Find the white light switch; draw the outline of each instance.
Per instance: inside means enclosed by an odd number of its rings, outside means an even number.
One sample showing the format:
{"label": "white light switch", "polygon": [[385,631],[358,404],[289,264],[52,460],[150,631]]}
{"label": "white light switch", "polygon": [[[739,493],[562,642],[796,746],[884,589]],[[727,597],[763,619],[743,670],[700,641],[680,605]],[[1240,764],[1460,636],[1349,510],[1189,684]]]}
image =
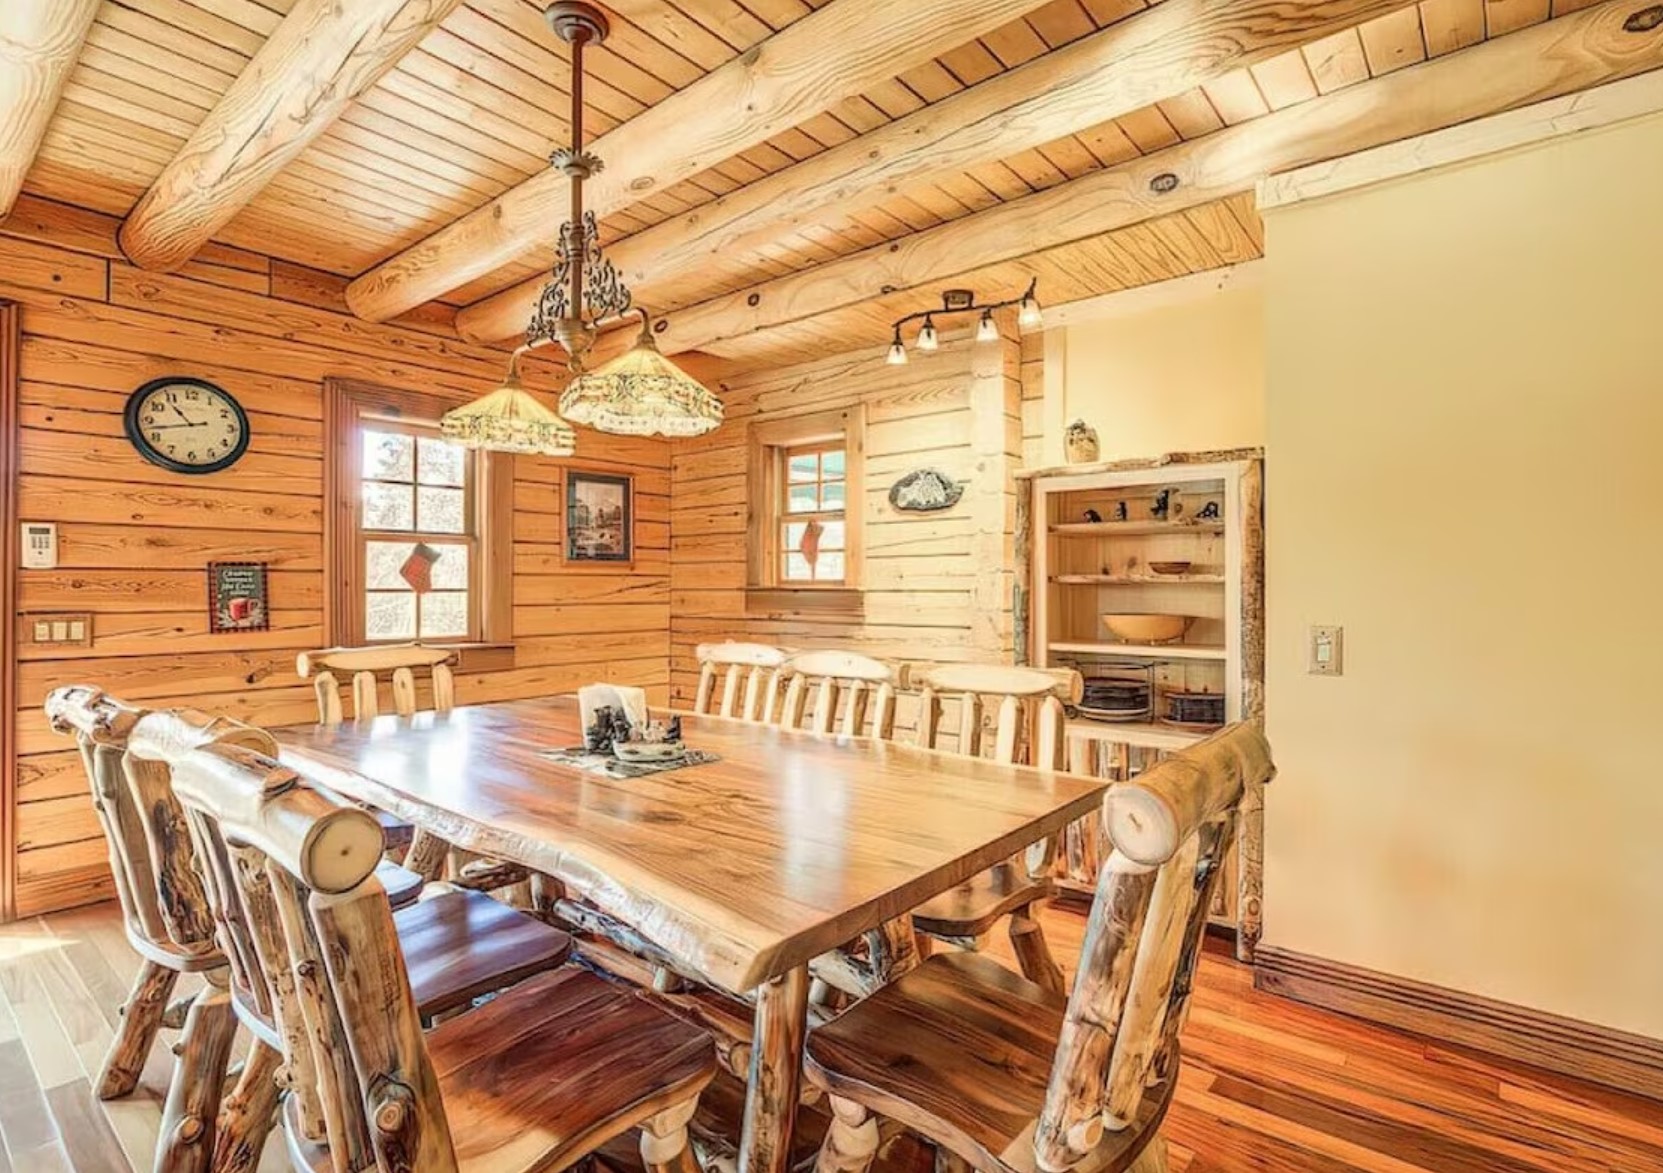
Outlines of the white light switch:
{"label": "white light switch", "polygon": [[1314,625],[1310,628],[1308,648],[1308,675],[1343,676],[1343,628],[1336,625]]}
{"label": "white light switch", "polygon": [[57,567],[58,553],[57,531],[55,523],[44,523],[24,522],[22,526],[22,551],[21,566],[26,569],[53,569]]}

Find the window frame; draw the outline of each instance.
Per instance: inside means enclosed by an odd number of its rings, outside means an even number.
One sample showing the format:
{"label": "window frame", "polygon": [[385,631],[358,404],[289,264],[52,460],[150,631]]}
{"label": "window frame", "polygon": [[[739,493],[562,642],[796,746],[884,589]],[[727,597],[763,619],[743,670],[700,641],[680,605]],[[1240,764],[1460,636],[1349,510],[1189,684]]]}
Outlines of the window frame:
{"label": "window frame", "polygon": [[[773,569],[778,584],[786,588],[809,587],[847,587],[850,569],[847,556],[848,515],[847,450],[840,438],[779,447],[778,458],[782,472],[775,487],[779,498],[774,502],[776,513],[774,537],[777,561]],[[824,524],[835,521],[844,525],[844,544],[831,552],[844,555],[844,573],[836,578],[820,578],[817,572],[812,579],[791,578],[785,566],[790,554],[785,533],[792,524],[805,524],[810,521],[818,521]],[[815,486],[817,502],[828,484],[841,484],[844,488],[843,508],[793,512],[790,506],[791,491],[807,485]],[[816,459],[816,475],[813,481],[791,480],[790,465],[793,459],[813,455]],[[824,457],[833,453],[844,455],[844,475],[828,481],[824,470]]]}
{"label": "window frame", "polygon": [[[783,607],[859,610],[862,604],[865,422],[865,404],[856,404],[845,408],[808,413],[756,423],[750,426],[748,463],[747,574],[748,605],[754,610],[777,610]],[[803,582],[783,579],[783,537],[786,518],[787,453],[813,447],[842,449],[845,455],[844,555],[845,571],[842,582]]]}
{"label": "window frame", "polygon": [[[362,528],[361,491],[363,480],[363,430],[436,432],[439,418],[456,403],[451,398],[331,378],[324,387],[325,465],[325,637],[332,646],[366,647],[367,534],[394,540],[419,540],[417,531],[366,531]],[[513,456],[500,453],[474,452],[467,501],[473,545],[469,564],[470,632],[466,637],[438,637],[424,642],[431,646],[504,651],[506,655],[464,655],[461,667],[468,669],[508,666],[512,659],[513,569]],[[445,542],[466,535],[434,535]]]}

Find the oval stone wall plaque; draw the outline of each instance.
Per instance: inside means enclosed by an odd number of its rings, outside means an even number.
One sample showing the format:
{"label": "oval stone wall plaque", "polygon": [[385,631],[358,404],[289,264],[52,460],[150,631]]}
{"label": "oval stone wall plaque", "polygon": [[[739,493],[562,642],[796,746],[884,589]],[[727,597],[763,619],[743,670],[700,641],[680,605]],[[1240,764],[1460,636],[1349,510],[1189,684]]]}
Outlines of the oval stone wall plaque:
{"label": "oval stone wall plaque", "polygon": [[917,512],[932,512],[950,508],[960,500],[964,487],[962,483],[954,481],[939,470],[924,468],[907,473],[892,485],[889,494],[890,505],[899,510]]}

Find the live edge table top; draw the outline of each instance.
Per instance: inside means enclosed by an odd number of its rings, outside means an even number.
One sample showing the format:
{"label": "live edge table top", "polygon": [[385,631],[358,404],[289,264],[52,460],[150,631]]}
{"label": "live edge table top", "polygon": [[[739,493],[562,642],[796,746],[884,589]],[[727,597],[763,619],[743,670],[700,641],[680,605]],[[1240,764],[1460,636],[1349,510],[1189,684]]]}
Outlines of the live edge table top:
{"label": "live edge table top", "polygon": [[895,917],[1097,808],[1107,784],[1103,781],[971,759],[888,742],[811,735],[714,717],[682,717],[687,745],[715,753],[720,761],[621,781],[553,762],[544,753],[583,743],[576,698],[562,697],[459,708],[449,712],[276,730],[285,763],[345,795],[388,811],[463,848],[548,873],[722,986],[743,993]]}

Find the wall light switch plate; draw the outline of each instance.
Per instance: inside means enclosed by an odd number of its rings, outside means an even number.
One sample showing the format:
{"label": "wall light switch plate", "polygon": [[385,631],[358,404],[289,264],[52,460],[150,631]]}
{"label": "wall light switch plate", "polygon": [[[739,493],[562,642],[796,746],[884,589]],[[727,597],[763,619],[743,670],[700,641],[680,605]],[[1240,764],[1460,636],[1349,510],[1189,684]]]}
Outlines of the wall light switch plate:
{"label": "wall light switch plate", "polygon": [[57,645],[91,647],[93,640],[93,615],[89,613],[26,613],[19,616],[20,643],[27,645]]}
{"label": "wall light switch plate", "polygon": [[25,569],[56,569],[58,558],[58,537],[55,523],[24,522],[21,526],[22,534],[22,547],[21,566]]}
{"label": "wall light switch plate", "polygon": [[1313,625],[1309,632],[1307,674],[1325,676],[1343,676],[1343,628],[1336,625]]}

